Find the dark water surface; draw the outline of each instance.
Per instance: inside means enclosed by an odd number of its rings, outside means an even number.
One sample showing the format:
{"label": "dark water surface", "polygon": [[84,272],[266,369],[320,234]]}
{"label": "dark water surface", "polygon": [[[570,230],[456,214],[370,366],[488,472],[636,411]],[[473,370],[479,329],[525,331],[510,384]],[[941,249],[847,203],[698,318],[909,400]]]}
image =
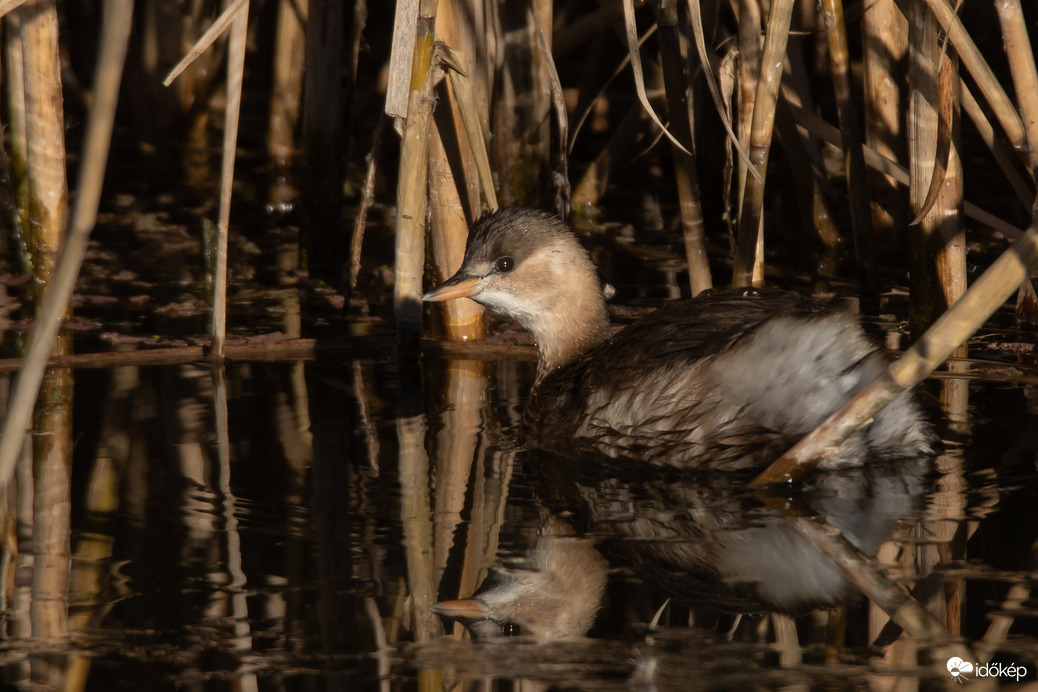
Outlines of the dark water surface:
{"label": "dark water surface", "polygon": [[[822,689],[940,689],[953,685],[1018,684],[1009,667],[1027,667],[1020,684],[1038,681],[1036,537],[1038,533],[1038,394],[1031,369],[1011,368],[1017,383],[947,378],[927,383],[929,392],[944,403],[944,448],[933,461],[827,476],[779,501],[819,513],[868,554],[878,555],[888,577],[916,597],[969,647],[973,663],[997,663],[954,678],[947,669],[948,649],[909,639],[783,520],[742,489],[742,479],[694,477],[566,462],[516,450],[517,421],[533,371],[531,363],[426,360],[404,366],[393,360],[229,365],[221,387],[206,366],[178,366],[76,371],[71,430],[47,433],[72,444],[71,473],[58,461],[25,463],[6,497],[5,620],[0,659],[7,688],[82,690],[738,689],[744,687]],[[496,581],[539,579],[549,596],[527,596],[505,639],[474,643],[428,611],[427,605],[472,594],[493,566],[504,566]],[[552,614],[571,611],[593,623],[589,636],[545,643],[522,618],[541,599]]]}

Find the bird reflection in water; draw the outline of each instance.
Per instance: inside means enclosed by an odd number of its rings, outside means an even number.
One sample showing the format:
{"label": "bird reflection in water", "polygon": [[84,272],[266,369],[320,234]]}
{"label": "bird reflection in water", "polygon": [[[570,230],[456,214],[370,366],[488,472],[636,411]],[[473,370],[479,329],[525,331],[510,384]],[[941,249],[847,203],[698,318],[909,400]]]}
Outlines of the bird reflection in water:
{"label": "bird reflection in water", "polygon": [[[557,517],[549,515],[524,569],[496,570],[472,598],[435,604],[433,611],[464,623],[474,638],[487,639],[516,634],[529,635],[540,641],[581,637],[591,628],[600,605],[610,568],[625,568],[650,589],[693,607],[738,614],[772,612],[799,615],[816,608],[832,608],[858,599],[860,594],[834,564],[731,475],[678,473],[661,474],[640,464],[573,464],[549,454],[531,454],[526,457],[527,475],[536,478],[545,504],[565,512],[579,534],[574,536]],[[816,513],[868,556],[892,536],[900,521],[916,516],[928,486],[929,458],[919,457],[912,460],[818,473],[788,500]]]}
{"label": "bird reflection in water", "polygon": [[540,641],[567,639],[583,636],[593,624],[606,586],[608,565],[589,538],[577,536],[569,525],[557,517],[545,514],[545,520],[525,565],[495,568],[476,594],[467,599],[440,602],[430,607],[434,613],[462,622],[475,639],[491,639],[503,636],[529,636]]}

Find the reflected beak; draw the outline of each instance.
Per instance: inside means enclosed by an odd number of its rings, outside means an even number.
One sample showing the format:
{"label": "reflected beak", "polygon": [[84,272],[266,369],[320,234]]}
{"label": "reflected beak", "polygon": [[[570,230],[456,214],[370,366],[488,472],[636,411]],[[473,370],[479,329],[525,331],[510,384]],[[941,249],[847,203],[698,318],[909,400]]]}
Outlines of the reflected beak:
{"label": "reflected beak", "polygon": [[464,622],[484,619],[488,617],[485,611],[485,604],[479,599],[471,598],[469,599],[443,601],[429,606],[429,610],[436,614]]}
{"label": "reflected beak", "polygon": [[477,294],[481,277],[457,274],[436,288],[424,295],[422,301],[431,302],[439,302],[466,297],[471,297]]}

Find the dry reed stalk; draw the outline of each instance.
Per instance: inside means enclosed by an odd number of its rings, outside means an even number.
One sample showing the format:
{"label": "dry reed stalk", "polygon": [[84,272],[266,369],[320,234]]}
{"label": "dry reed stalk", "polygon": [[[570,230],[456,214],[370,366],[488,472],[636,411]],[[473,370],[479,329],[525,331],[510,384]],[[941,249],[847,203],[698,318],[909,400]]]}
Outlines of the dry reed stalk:
{"label": "dry reed stalk", "polygon": [[68,221],[68,195],[65,168],[65,148],[57,12],[54,0],[34,0],[19,8],[25,80],[25,107],[27,150],[27,174],[29,182],[29,213],[32,219],[31,231],[27,240],[30,248],[35,294],[38,306],[42,301],[43,291],[54,269],[54,264]]}
{"label": "dry reed stalk", "polygon": [[[410,79],[408,107],[401,146],[397,196],[396,249],[394,294],[394,312],[397,325],[397,336],[401,343],[414,343],[420,335],[422,316],[421,294],[425,255],[424,229],[427,205],[428,153],[428,135],[432,122],[435,86],[442,79],[443,71],[434,55],[434,31],[437,0],[423,0],[420,6]],[[396,30],[403,31],[399,24]]]}
{"label": "dry reed stalk", "polygon": [[[1027,143],[1027,158],[1032,180],[1038,177],[1038,68],[1036,68],[1034,52],[1029,39],[1020,0],[996,0],[995,4],[1002,28],[1003,42],[1010,67]],[[1018,321],[1032,323],[1038,322],[1038,295],[1029,280],[1021,284],[1017,299],[1016,313]]]}
{"label": "dry reed stalk", "polygon": [[546,127],[548,135],[544,148],[548,156],[548,164],[545,169],[550,178],[551,187],[554,193],[554,209],[563,218],[568,218],[571,207],[571,186],[569,178],[569,161],[567,144],[569,140],[568,123],[568,112],[565,101],[565,96],[552,52],[550,37],[544,27],[552,28],[551,15],[552,1],[544,0],[539,3],[548,11],[531,11],[531,17],[546,74],[550,87],[551,109],[555,116],[558,147],[554,166],[551,166],[550,127]]}
{"label": "dry reed stalk", "polygon": [[628,46],[628,54],[631,62],[632,74],[634,78],[636,91],[639,100],[649,116],[676,148],[690,154],[685,147],[669,130],[658,116],[650,103],[645,87],[644,72],[640,55],[640,44],[634,12],[634,0],[623,0],[624,10],[625,30]]}
{"label": "dry reed stalk", "polygon": [[[839,130],[814,114],[794,107],[793,113],[799,124],[829,144],[839,148],[841,141]],[[910,176],[907,170],[894,161],[882,155],[867,145],[864,149],[865,162],[869,167],[907,187],[910,183]],[[1023,231],[967,201],[963,204],[966,216],[980,222],[1005,235],[1011,239],[1015,239],[1021,235]]]}
{"label": "dry reed stalk", "polygon": [[[27,352],[26,361],[15,384],[0,440],[0,487],[6,487],[14,469],[44,376],[48,356],[65,354],[70,348],[69,339],[57,337],[60,325],[67,312],[72,290],[82,257],[57,258],[68,217],[68,195],[65,174],[64,128],[58,48],[58,24],[55,3],[50,0],[36,0],[19,9],[24,73],[27,150],[28,208],[33,230],[29,239],[37,308],[36,323]],[[96,156],[89,162],[93,167],[83,172],[96,183],[98,196],[108,149],[107,140],[90,150]],[[89,193],[82,210],[75,218],[88,224],[84,233],[88,233],[96,216],[96,198],[90,200]],[[113,119],[116,94],[108,94],[109,100],[99,108],[99,119],[109,107]],[[112,46],[110,57],[125,51],[125,37],[121,45]],[[100,121],[94,137],[104,136],[104,123]],[[113,26],[110,12],[107,16],[106,27]],[[85,209],[91,200],[95,203],[92,210]],[[114,69],[121,74],[121,59]],[[85,237],[78,248],[85,252]],[[111,119],[106,131],[110,137]]]}
{"label": "dry reed stalk", "polygon": [[[693,153],[692,96],[693,76],[684,74],[684,63],[676,4],[665,0],[655,0],[652,4],[657,23],[665,89],[667,96],[670,121],[675,136],[683,145],[682,149],[671,147],[681,220],[691,291],[693,296],[713,287],[705,242],[705,225],[700,197],[696,157]],[[707,63],[703,68],[709,70]]]}
{"label": "dry reed stalk", "polygon": [[[876,0],[866,4],[862,20],[865,106],[864,111],[865,143],[890,160],[902,160],[904,151],[901,86],[904,80],[898,73],[898,64],[903,60],[907,50],[907,23],[893,0]],[[896,181],[888,176],[874,174],[869,177],[872,195],[871,206],[873,227],[880,238],[890,239],[901,233],[907,219],[905,199],[896,189]]]}
{"label": "dry reed stalk", "polygon": [[7,111],[7,151],[11,159],[11,173],[15,186],[16,221],[22,240],[19,244],[19,255],[23,266],[28,268],[29,264],[25,246],[30,233],[30,218],[28,212],[28,177],[26,173],[27,146],[25,114],[24,68],[21,35],[21,21],[19,12],[11,12],[4,17],[5,30],[3,38],[4,46],[3,74],[8,106]]}
{"label": "dry reed stalk", "polygon": [[760,65],[759,77],[755,94],[749,153],[750,162],[757,175],[746,180],[746,190],[739,218],[739,227],[732,281],[733,287],[763,285],[763,219],[764,183],[774,124],[774,116],[779,92],[793,6],[793,0],[773,0]]}
{"label": "dry reed stalk", "polygon": [[163,81],[164,86],[170,86],[184,70],[205,53],[208,49],[236,19],[238,13],[249,0],[231,0],[225,7],[221,14],[194,44],[177,65],[172,68]]}
{"label": "dry reed stalk", "polygon": [[903,392],[919,383],[940,365],[994,313],[1038,265],[1038,219],[1031,224],[1025,234],[1004,252],[957,302],[939,318],[913,346],[884,373],[810,434],[805,437],[751,482],[754,487],[800,479],[845,439],[871,420],[875,413]]}
{"label": "dry reed stalk", "polygon": [[1016,153],[1006,144],[1004,139],[997,135],[987,116],[966,84],[960,80],[960,95],[961,105],[995,160],[1025,210],[1032,206],[1035,194],[1033,181],[1028,182],[1018,170]]}
{"label": "dry reed stalk", "polygon": [[490,154],[502,203],[508,205],[542,206],[545,177],[550,169],[550,118],[552,88],[549,75],[550,53],[538,47],[537,17],[544,26],[551,27],[551,2],[537,0],[529,3],[487,3],[488,55],[487,67],[494,73],[486,82],[493,85],[494,105],[490,115],[493,119],[491,129],[495,133]]}
{"label": "dry reed stalk", "polygon": [[925,7],[917,4],[909,22],[910,49],[909,108],[910,206],[915,218],[910,234],[910,252],[911,296],[909,320],[912,333],[918,335],[965,292],[965,241],[962,214],[962,171],[958,155],[959,139],[957,62],[953,53],[945,53],[937,43],[937,23]]}
{"label": "dry reed stalk", "polygon": [[[475,74],[476,40],[472,24],[464,20],[471,8],[456,9],[457,0],[440,4],[435,33],[447,45],[439,44],[438,50],[449,73],[449,120],[443,110],[431,134],[429,145],[429,172],[430,236],[434,263],[439,281],[446,280],[462,262],[468,233],[468,223],[481,215],[481,190],[493,202],[488,206],[496,210],[496,199],[484,137],[485,108],[480,111],[468,75]],[[453,340],[480,339],[484,334],[484,308],[472,301],[450,301],[442,307],[447,336]],[[441,128],[449,133],[455,161],[452,168],[440,133]],[[461,50],[453,51],[446,46],[458,46]],[[454,178],[456,170],[461,179]]]}
{"label": "dry reed stalk", "polygon": [[226,29],[230,28],[227,73],[227,103],[225,109],[224,134],[222,152],[220,204],[216,232],[216,256],[213,271],[214,278],[211,332],[212,344],[212,358],[222,359],[226,332],[227,254],[229,223],[235,152],[241,97],[248,23],[249,0],[231,0],[217,19],[165,78],[164,85],[168,86],[218,38]]}
{"label": "dry reed stalk", "polygon": [[821,0],[820,6],[829,46],[830,62],[843,145],[844,171],[850,203],[852,229],[857,262],[862,304],[867,312],[874,312],[879,306],[879,282],[876,262],[868,184],[857,111],[852,93],[852,83],[842,0]]}
{"label": "dry reed stalk", "polygon": [[[487,146],[490,134],[486,127],[489,120],[485,98],[477,100],[475,86],[469,77],[452,66],[460,62],[457,52],[448,49],[448,77],[454,98],[452,106],[456,103],[458,115],[464,129],[466,145],[471,148],[472,156],[479,185],[471,187],[481,192],[489,211],[496,211],[499,207]],[[482,208],[477,197],[471,204],[473,218],[477,218]],[[478,89],[479,93],[486,93],[487,86]],[[475,69],[469,74],[476,74]]]}
{"label": "dry reed stalk", "polygon": [[[543,29],[547,27],[549,33],[554,23],[554,0],[532,0],[516,7],[517,12],[521,6],[525,17],[525,27],[522,41],[529,51],[529,64],[520,66],[517,62],[512,62],[512,75],[516,75],[520,69],[529,71],[529,75],[523,79],[525,89],[517,94],[517,102],[523,110],[518,122],[527,133],[526,141],[521,143],[517,165],[527,164],[539,172],[535,179],[526,180],[527,189],[521,191],[520,199],[536,201],[547,186],[543,178],[551,174],[551,133],[550,116],[556,94],[561,92],[551,50],[550,34],[546,34]],[[564,150],[568,138],[565,124],[559,140]],[[564,217],[568,215],[569,210],[556,204],[556,210]],[[568,188],[568,174],[562,182]],[[560,163],[565,165],[566,159],[565,155]],[[553,188],[556,181],[549,181]],[[565,196],[568,203],[568,190]]]}
{"label": "dry reed stalk", "polygon": [[226,333],[227,268],[228,240],[236,145],[242,92],[248,23],[249,1],[245,1],[240,7],[231,23],[228,44],[227,79],[227,103],[225,109],[221,173],[221,186],[216,238],[211,334],[212,342],[212,358],[223,359]]}
{"label": "dry reed stalk", "polygon": [[970,73],[1015,148],[1022,150],[1026,143],[1023,124],[1018,113],[1002,87],[963,25],[948,0],[919,0],[926,4],[955,48],[960,59]]}
{"label": "dry reed stalk", "polygon": [[[446,90],[448,97],[446,110],[451,116],[450,120],[444,117],[442,110],[438,112],[437,129],[445,129],[441,134],[451,145],[455,168],[459,176],[455,196],[460,196],[464,204],[465,218],[477,219],[481,212],[480,187],[482,180],[476,172],[476,163],[468,135],[470,124],[462,120],[462,108],[452,80],[448,80]],[[436,40],[441,43],[446,66],[450,75],[466,76],[473,74],[475,67],[475,28],[470,20],[474,2],[462,0],[445,0],[439,4],[435,29]],[[452,178],[438,180],[430,176],[430,195],[434,194],[441,183],[456,184]],[[483,134],[480,115],[474,111],[468,116],[474,116],[475,127],[481,142]],[[430,158],[435,157],[437,153],[430,151]],[[449,177],[452,171],[449,167],[446,171]],[[471,99],[471,84],[469,84],[469,95]],[[470,105],[475,106],[474,97]]]}
{"label": "dry reed stalk", "polygon": [[292,201],[294,193],[285,178],[291,175],[292,162],[296,152],[295,135],[300,113],[300,102],[303,86],[303,69],[305,57],[305,40],[304,27],[309,4],[288,0],[279,0],[273,64],[267,143],[267,151],[274,169],[274,179],[270,188],[269,203],[278,209]]}
{"label": "dry reed stalk", "polygon": [[[745,151],[749,149],[755,98],[760,66],[761,44],[761,11],[757,0],[738,0],[738,53],[737,126],[738,140]],[[737,165],[737,176],[738,186],[735,206],[738,211],[742,209],[748,170],[747,164],[739,161]]]}
{"label": "dry reed stalk", "polygon": [[994,0],[1002,28],[1003,42],[1012,76],[1023,125],[1032,177],[1038,177],[1038,68],[1036,68],[1034,52],[1029,38],[1020,0]]}
{"label": "dry reed stalk", "polygon": [[[438,282],[446,281],[462,263],[468,234],[468,223],[438,128],[432,127],[429,139],[429,216],[431,249]],[[443,307],[444,323],[448,339],[459,341],[483,338],[485,330],[484,308],[473,300],[447,301]],[[478,400],[468,400],[470,406]]]}
{"label": "dry reed stalk", "polygon": [[0,0],[0,16],[3,16],[11,12],[26,2],[28,0]]}
{"label": "dry reed stalk", "polygon": [[407,118],[411,78],[415,45],[413,30],[419,10],[419,0],[399,0],[395,5],[394,27],[390,60],[389,74],[384,112],[395,119],[398,133],[402,132],[401,123]]}
{"label": "dry reed stalk", "polygon": [[367,168],[360,201],[355,219],[350,248],[350,266],[349,285],[351,292],[356,288],[361,266],[363,240],[367,222],[367,214],[374,202],[375,183],[377,170],[378,152],[381,147],[381,139],[385,129],[386,122],[389,116],[384,112],[380,116],[373,136],[371,148],[366,158]]}

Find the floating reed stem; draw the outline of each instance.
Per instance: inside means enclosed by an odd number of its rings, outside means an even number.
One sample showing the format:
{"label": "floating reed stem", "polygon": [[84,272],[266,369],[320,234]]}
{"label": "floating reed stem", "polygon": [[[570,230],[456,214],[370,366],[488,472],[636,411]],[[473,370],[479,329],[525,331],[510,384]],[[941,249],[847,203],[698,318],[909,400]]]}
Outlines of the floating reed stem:
{"label": "floating reed stem", "polygon": [[763,225],[764,184],[774,124],[774,117],[782,76],[782,72],[794,0],[773,0],[760,65],[759,77],[755,94],[749,153],[750,163],[756,174],[748,177],[740,217],[732,284],[736,287],[763,284]]}

